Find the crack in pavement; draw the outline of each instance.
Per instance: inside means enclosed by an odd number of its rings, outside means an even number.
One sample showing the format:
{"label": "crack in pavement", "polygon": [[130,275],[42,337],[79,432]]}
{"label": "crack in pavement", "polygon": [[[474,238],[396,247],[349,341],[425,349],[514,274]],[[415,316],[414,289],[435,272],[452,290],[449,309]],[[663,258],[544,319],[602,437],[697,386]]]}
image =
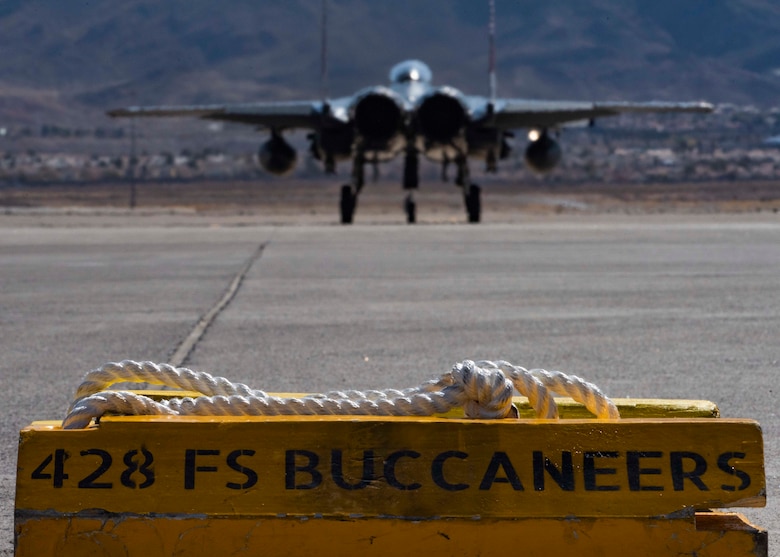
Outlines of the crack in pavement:
{"label": "crack in pavement", "polygon": [[185,363],[197,344],[204,335],[208,328],[216,318],[230,303],[237,293],[245,277],[256,261],[260,259],[266,247],[270,244],[270,240],[260,244],[253,254],[249,257],[242,267],[233,278],[223,295],[209,311],[203,315],[183,341],[178,346],[169,360],[169,364],[175,367],[180,367]]}

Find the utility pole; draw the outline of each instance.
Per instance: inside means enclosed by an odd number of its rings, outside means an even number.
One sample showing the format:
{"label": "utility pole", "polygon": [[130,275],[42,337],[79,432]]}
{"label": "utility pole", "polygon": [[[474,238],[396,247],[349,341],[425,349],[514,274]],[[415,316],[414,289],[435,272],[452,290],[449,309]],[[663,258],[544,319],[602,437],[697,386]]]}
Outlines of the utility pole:
{"label": "utility pole", "polygon": [[136,165],[137,161],[136,156],[136,140],[135,117],[131,117],[130,137],[131,141],[129,165],[130,179],[129,206],[130,210],[135,209],[136,205]]}

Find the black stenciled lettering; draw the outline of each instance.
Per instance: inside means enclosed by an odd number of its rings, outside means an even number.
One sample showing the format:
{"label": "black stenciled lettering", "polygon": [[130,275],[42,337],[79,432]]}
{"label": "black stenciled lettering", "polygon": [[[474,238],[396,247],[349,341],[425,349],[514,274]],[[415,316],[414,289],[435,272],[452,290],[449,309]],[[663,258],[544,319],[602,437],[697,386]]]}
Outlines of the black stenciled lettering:
{"label": "black stenciled lettering", "polygon": [[[53,454],[49,454],[31,474],[31,479],[52,479],[53,488],[62,488],[64,480],[68,479],[68,475],[64,472],[64,462],[71,456],[63,449],[56,449]],[[53,472],[51,473],[45,472],[46,468],[54,461]]]}
{"label": "black stenciled lettering", "polygon": [[[689,479],[700,491],[708,491],[709,489],[704,483],[701,477],[707,470],[707,463],[704,457],[697,453],[684,451],[670,452],[670,464],[673,487],[675,491],[681,491],[685,489],[685,484],[684,480]],[[686,460],[693,461],[694,465],[693,470],[686,471],[684,461]]]}
{"label": "black stenciled lettering", "polygon": [[[140,451],[133,449],[124,454],[123,461],[126,467],[121,475],[120,480],[123,486],[133,489],[137,488],[144,489],[153,485],[155,480],[154,471],[152,466],[154,459],[152,453],[145,448],[141,448],[141,453],[145,459],[140,464],[136,463],[135,458]],[[138,486],[132,476],[137,472],[144,476],[144,481]]]}
{"label": "black stenciled lettering", "polygon": [[540,451],[533,451],[533,458],[534,489],[537,491],[545,491],[545,470],[559,487],[565,491],[574,491],[575,484],[572,453],[568,451],[562,451],[561,456],[561,465],[560,469],[547,457]]}
{"label": "black stenciled lettering", "polygon": [[[313,489],[319,486],[322,482],[322,473],[316,469],[319,463],[319,457],[316,453],[305,450],[287,450],[285,457],[285,488],[289,490],[304,490]],[[310,483],[296,483],[296,477],[297,473],[305,473],[310,475]],[[299,456],[308,459],[308,463],[299,465],[297,462]]]}
{"label": "black stenciled lettering", "polygon": [[411,450],[401,450],[390,454],[384,461],[384,476],[388,484],[392,487],[401,490],[416,490],[422,488],[421,484],[416,482],[408,484],[403,483],[399,481],[396,472],[396,466],[400,458],[409,458],[416,459],[420,457],[421,453]]}
{"label": "black stenciled lettering", "polygon": [[334,482],[339,487],[346,490],[356,490],[363,489],[367,486],[375,479],[374,472],[374,452],[366,449],[363,453],[363,467],[361,479],[355,483],[350,483],[345,480],[343,466],[343,454],[341,449],[333,449],[331,452],[331,475]]}
{"label": "black stenciled lettering", "polygon": [[663,486],[657,485],[641,485],[641,475],[661,475],[663,471],[659,468],[641,468],[640,459],[645,458],[663,458],[663,453],[659,451],[629,451],[626,453],[627,465],[628,483],[630,491],[664,491]]}
{"label": "black stenciled lettering", "polygon": [[453,484],[448,482],[444,476],[444,465],[447,460],[454,458],[464,460],[468,458],[468,454],[461,451],[446,451],[436,456],[432,462],[431,471],[432,479],[436,485],[448,491],[460,491],[470,488],[469,484],[463,483]]}
{"label": "black stenciled lettering", "polygon": [[64,471],[64,463],[71,455],[63,449],[57,449],[56,448],[54,458],[53,487],[56,488],[62,488],[64,479],[68,479],[68,475]]}
{"label": "black stenciled lettering", "polygon": [[[523,492],[524,488],[518,475],[508,456],[505,452],[494,452],[490,462],[479,486],[479,490],[489,490],[493,483],[507,483],[511,485],[514,490]],[[503,469],[504,474],[503,478],[498,476],[499,469]]]}
{"label": "black stenciled lettering", "polygon": [[187,491],[195,488],[195,478],[196,472],[217,472],[217,466],[196,466],[196,456],[216,456],[220,455],[220,450],[214,449],[186,449],[185,454],[184,487]]}
{"label": "black stenciled lettering", "polygon": [[94,449],[84,450],[80,452],[81,457],[94,455],[100,457],[101,461],[97,468],[86,477],[78,482],[78,487],[82,489],[111,489],[113,486],[112,482],[97,482],[95,481],[108,471],[112,464],[112,458],[109,452],[101,449]]}
{"label": "black stenciled lettering", "polygon": [[68,479],[68,474],[65,473],[64,469],[65,461],[70,457],[70,453],[69,453],[63,449],[56,449],[54,456],[53,486],[55,488],[62,488],[64,479]]}
{"label": "black stenciled lettering", "polygon": [[742,452],[727,452],[719,455],[717,462],[718,468],[730,475],[736,476],[741,482],[739,486],[735,486],[726,484],[721,485],[721,488],[725,491],[740,491],[745,489],[750,486],[751,482],[750,475],[743,471],[736,468],[728,462],[732,459],[745,459],[746,454]]}
{"label": "black stenciled lettering", "polygon": [[226,487],[237,490],[244,489],[249,489],[257,483],[258,479],[257,473],[252,469],[242,465],[238,461],[239,456],[254,456],[256,451],[249,449],[245,449],[243,450],[233,450],[227,457],[227,463],[230,468],[246,476],[246,481],[241,484],[233,482],[227,482]]}
{"label": "black stenciled lettering", "polygon": [[51,473],[48,473],[44,471],[49,465],[53,459],[53,454],[49,454],[39,465],[31,474],[31,479],[51,479],[52,477]]}
{"label": "black stenciled lettering", "polygon": [[620,491],[620,485],[597,485],[597,475],[615,475],[617,472],[616,468],[596,468],[596,458],[608,458],[612,459],[619,458],[619,452],[613,451],[589,451],[584,453],[583,467],[584,487],[586,491]]}

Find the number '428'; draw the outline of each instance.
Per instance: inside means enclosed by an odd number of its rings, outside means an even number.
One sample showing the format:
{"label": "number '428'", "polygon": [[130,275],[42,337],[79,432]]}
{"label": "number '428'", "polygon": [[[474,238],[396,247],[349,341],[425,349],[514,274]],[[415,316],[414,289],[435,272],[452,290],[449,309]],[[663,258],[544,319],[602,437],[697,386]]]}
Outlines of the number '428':
{"label": "number '428'", "polygon": [[[154,459],[153,454],[145,448],[128,450],[122,457],[123,467],[119,482],[125,487],[132,489],[142,489],[152,486],[155,480],[153,465]],[[71,458],[71,454],[64,449],[57,449],[45,458],[31,474],[31,479],[42,480],[51,480],[54,488],[62,488],[65,481],[70,478],[66,470],[66,461]],[[92,448],[80,451],[80,457],[99,457],[99,462],[96,468],[78,481],[77,486],[81,489],[112,489],[115,484],[111,481],[105,481],[104,475],[109,471],[114,463],[114,459],[108,451],[96,448]]]}

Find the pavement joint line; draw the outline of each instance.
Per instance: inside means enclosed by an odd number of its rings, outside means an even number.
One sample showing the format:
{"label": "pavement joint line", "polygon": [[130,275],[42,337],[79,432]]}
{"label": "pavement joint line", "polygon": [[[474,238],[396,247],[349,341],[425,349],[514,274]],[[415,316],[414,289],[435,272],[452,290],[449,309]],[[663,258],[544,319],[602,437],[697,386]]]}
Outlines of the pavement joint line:
{"label": "pavement joint line", "polygon": [[223,295],[209,311],[202,316],[187,336],[179,345],[169,360],[170,365],[178,367],[184,364],[210,325],[216,318],[230,303],[237,293],[246,275],[255,263],[262,255],[269,242],[265,242],[260,244],[254,252],[246,261],[242,267],[233,278]]}

